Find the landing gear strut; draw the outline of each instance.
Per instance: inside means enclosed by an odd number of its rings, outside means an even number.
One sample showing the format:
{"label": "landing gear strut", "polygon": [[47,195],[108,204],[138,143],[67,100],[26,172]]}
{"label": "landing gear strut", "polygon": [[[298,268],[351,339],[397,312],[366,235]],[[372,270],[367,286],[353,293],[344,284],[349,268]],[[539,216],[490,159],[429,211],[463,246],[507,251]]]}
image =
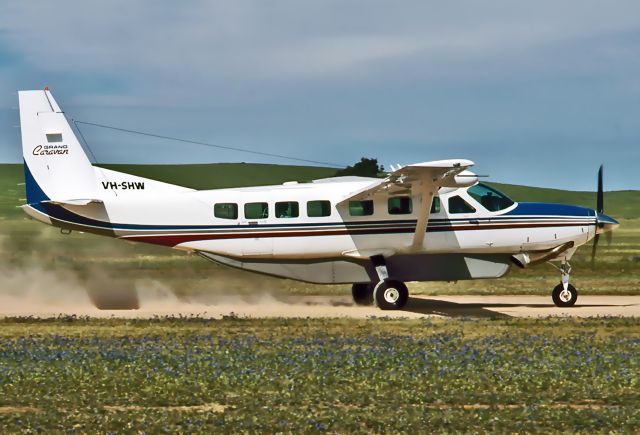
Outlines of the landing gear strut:
{"label": "landing gear strut", "polygon": [[390,278],[384,257],[380,255],[372,257],[370,257],[379,279],[373,290],[373,299],[378,307],[383,310],[389,310],[400,309],[404,307],[408,300],[408,291],[407,287],[403,282],[396,280]]}
{"label": "landing gear strut", "polygon": [[561,283],[554,288],[552,294],[552,299],[555,305],[559,307],[569,307],[575,305],[578,295],[578,293],[575,287],[569,283],[571,268],[570,264],[564,260],[560,265],[559,269],[561,273]]}

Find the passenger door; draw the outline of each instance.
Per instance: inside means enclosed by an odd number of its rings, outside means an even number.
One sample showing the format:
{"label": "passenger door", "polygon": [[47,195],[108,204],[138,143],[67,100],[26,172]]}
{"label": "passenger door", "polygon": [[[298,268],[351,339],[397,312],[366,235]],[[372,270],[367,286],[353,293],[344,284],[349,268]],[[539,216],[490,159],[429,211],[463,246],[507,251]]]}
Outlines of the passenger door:
{"label": "passenger door", "polygon": [[241,251],[243,256],[252,257],[273,256],[273,238],[271,236],[274,230],[268,223],[269,215],[269,204],[265,202],[254,202],[250,203],[245,203],[243,207],[243,218],[239,221],[242,228],[242,247]]}

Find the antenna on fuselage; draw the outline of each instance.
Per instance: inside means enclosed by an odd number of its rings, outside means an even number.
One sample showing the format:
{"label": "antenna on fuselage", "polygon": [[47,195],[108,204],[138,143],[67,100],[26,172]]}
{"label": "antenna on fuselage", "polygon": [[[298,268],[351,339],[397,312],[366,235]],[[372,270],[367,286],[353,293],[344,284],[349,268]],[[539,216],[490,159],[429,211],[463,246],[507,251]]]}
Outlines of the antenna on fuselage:
{"label": "antenna on fuselage", "polygon": [[345,169],[347,165],[333,163],[329,162],[306,159],[280,154],[264,152],[229,146],[188,139],[169,136],[136,130],[96,123],[71,119],[78,131],[82,134],[79,128],[78,124],[87,125],[117,131],[168,140],[214,148],[234,151],[269,157],[277,158],[301,162],[308,163],[312,163],[336,168]]}

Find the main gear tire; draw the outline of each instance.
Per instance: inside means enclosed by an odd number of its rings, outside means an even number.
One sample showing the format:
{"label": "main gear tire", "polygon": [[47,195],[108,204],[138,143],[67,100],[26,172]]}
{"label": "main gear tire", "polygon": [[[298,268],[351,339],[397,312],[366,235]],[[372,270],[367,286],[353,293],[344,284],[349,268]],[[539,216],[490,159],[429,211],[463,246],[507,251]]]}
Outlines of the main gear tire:
{"label": "main gear tire", "polygon": [[395,310],[402,309],[406,304],[408,300],[408,288],[403,282],[395,280],[388,279],[378,283],[374,290],[374,299],[378,307],[383,310]]}
{"label": "main gear tire", "polygon": [[368,306],[373,304],[374,300],[373,296],[374,290],[374,285],[371,283],[354,283],[352,286],[352,294],[353,300],[356,305]]}

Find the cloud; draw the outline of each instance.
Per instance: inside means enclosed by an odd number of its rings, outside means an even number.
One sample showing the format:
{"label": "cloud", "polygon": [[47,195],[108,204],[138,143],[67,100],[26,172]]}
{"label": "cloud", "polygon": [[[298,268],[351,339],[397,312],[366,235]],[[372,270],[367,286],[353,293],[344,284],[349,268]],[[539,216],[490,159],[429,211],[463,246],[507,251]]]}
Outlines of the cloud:
{"label": "cloud", "polygon": [[559,3],[555,2],[517,3],[505,1],[483,2],[470,1],[453,4],[434,2],[408,2],[392,8],[385,2],[374,1],[316,2],[302,4],[291,0],[266,4],[256,1],[210,2],[202,1],[191,4],[119,1],[92,3],[78,1],[46,2],[7,2],[0,10],[0,25],[5,40],[33,66],[48,71],[128,75],[140,82],[151,76],[174,82],[184,80],[184,85],[219,79],[288,81],[371,74],[378,64],[411,61],[441,68],[449,62],[486,56],[521,57],[527,50],[639,28],[640,5],[636,2],[618,2],[604,6],[600,2],[586,1]]}
{"label": "cloud", "polygon": [[[444,2],[412,0],[391,5],[383,0],[273,0],[196,1],[188,3],[113,0],[108,2],[10,0],[0,3],[0,81],[11,89],[50,85],[75,118],[244,147],[257,147],[319,160],[319,153],[340,153],[345,162],[370,154],[388,162],[446,158],[450,149],[471,158],[489,148],[507,165],[515,147],[538,150],[538,165],[557,165],[558,174],[565,163],[549,161],[561,146],[578,164],[591,162],[606,143],[609,158],[625,165],[640,128],[636,120],[640,115],[636,102],[640,86],[640,2],[626,0],[606,3],[594,0],[519,2],[503,0]],[[125,146],[110,145],[96,153],[111,158],[145,161],[146,154]],[[161,161],[211,160],[211,154],[185,152],[175,155],[167,153]],[[15,105],[15,99],[0,96],[1,105]],[[12,154],[0,150],[0,157]]]}

